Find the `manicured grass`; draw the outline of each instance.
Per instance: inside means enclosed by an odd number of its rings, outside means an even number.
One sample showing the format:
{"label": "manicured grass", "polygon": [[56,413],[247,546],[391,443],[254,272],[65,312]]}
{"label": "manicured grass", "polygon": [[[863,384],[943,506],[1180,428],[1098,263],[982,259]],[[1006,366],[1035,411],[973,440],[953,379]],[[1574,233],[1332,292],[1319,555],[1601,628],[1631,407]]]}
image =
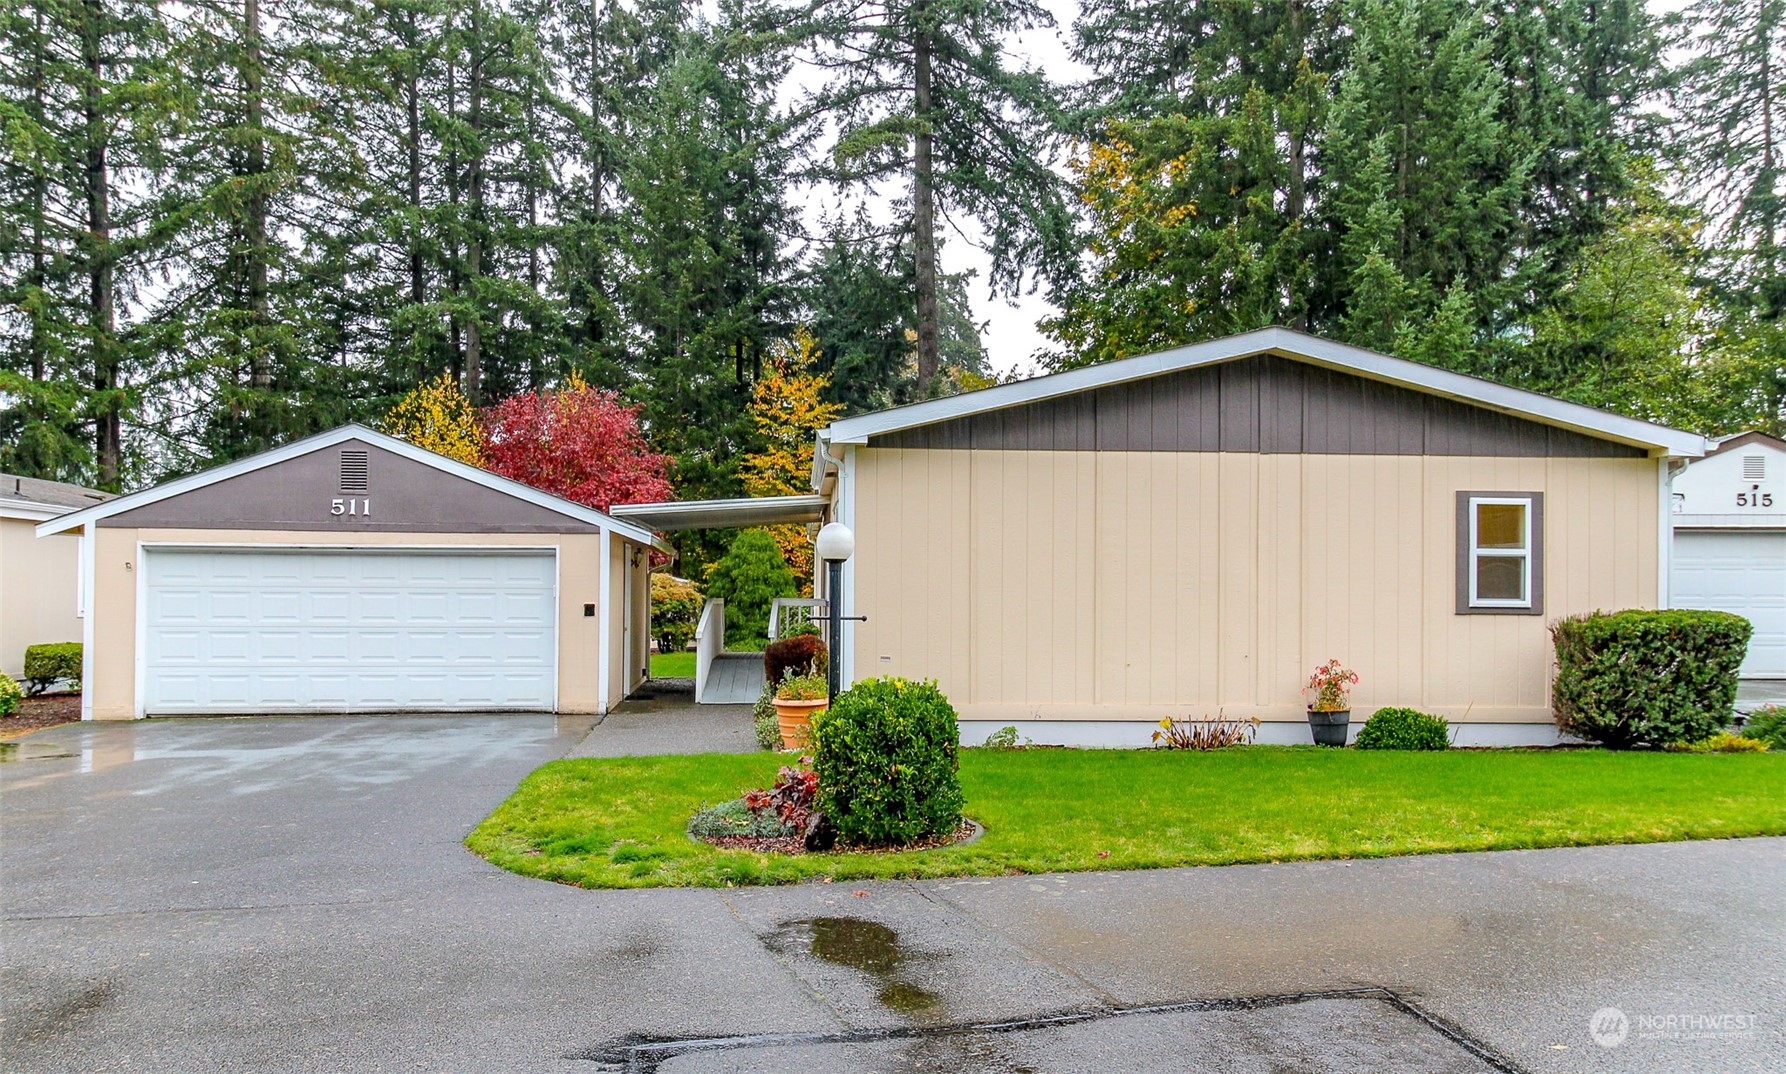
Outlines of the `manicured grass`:
{"label": "manicured grass", "polygon": [[649,662],[649,675],[654,678],[694,678],[696,674],[696,655],[692,650],[672,653],[652,653]]}
{"label": "manicured grass", "polygon": [[1207,753],[1150,751],[964,750],[961,769],[969,816],[986,825],[986,835],[974,844],[927,852],[784,856],[720,850],[688,840],[684,824],[695,810],[769,783],[785,757],[767,753],[557,761],[536,771],[466,839],[469,848],[511,872],[589,887],[690,886],[779,883],[814,877],[845,879],[987,875],[1259,862],[1786,834],[1786,754],[1704,755],[1586,750],[1407,753],[1258,746]]}

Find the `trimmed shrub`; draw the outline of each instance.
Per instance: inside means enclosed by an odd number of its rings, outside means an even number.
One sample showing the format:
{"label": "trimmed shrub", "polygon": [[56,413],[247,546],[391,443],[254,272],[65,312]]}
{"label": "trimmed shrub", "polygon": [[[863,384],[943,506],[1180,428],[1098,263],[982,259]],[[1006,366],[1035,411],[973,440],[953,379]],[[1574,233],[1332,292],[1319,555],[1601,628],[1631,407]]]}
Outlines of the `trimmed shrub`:
{"label": "trimmed shrub", "polygon": [[790,672],[796,676],[825,672],[828,651],[825,642],[815,634],[801,634],[775,640],[765,646],[764,657],[766,681],[771,684],[779,684]]}
{"label": "trimmed shrub", "polygon": [[1445,750],[1450,746],[1449,724],[1445,719],[1408,708],[1385,707],[1377,710],[1365,723],[1357,735],[1354,745],[1360,749],[1409,750]]}
{"label": "trimmed shrub", "polygon": [[690,581],[654,572],[651,576],[651,631],[660,653],[683,652],[695,633],[704,602],[703,594]]}
{"label": "trimmed shrub", "polygon": [[1552,692],[1555,723],[1562,732],[1617,748],[1700,741],[1724,729],[1731,722],[1738,682],[1737,673],[1753,628],[1745,618],[1724,612],[1684,610],[1651,611],[1632,610],[1611,614],[1597,613],[1563,619],[1552,626],[1558,669]]}
{"label": "trimmed shrub", "polygon": [[19,684],[4,672],[0,672],[0,717],[11,716],[17,709],[23,696],[23,692]]}
{"label": "trimmed shrub", "polygon": [[724,599],[727,642],[728,648],[754,639],[759,645],[766,636],[772,603],[775,598],[795,596],[797,583],[772,535],[765,529],[748,529],[737,533],[725,555],[711,567],[707,582],[707,597]]}
{"label": "trimmed shrub", "polygon": [[1764,706],[1749,714],[1741,730],[1742,737],[1766,743],[1773,750],[1786,750],[1786,706]]}
{"label": "trimmed shrub", "polygon": [[37,696],[62,681],[80,682],[82,674],[82,644],[78,642],[34,644],[26,649],[23,668],[24,685],[28,696]]}
{"label": "trimmed shrub", "polygon": [[890,677],[861,681],[835,698],[830,708],[813,719],[813,766],[819,777],[819,808],[830,818],[843,842],[866,846],[902,845],[954,832],[961,824],[963,797],[958,776],[959,732],[955,710],[934,682],[916,682]]}

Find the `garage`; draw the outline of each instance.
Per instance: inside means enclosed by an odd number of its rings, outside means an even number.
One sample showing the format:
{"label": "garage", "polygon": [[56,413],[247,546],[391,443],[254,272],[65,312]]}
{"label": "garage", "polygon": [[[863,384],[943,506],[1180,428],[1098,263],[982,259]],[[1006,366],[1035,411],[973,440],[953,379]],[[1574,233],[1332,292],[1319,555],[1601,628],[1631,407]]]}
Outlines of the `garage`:
{"label": "garage", "polygon": [[353,714],[454,711],[604,713],[646,679],[649,556],[668,549],[650,530],[362,427],[351,425],[48,520],[37,527],[38,538],[79,534],[84,674],[83,716],[92,719],[304,713]]}
{"label": "garage", "polygon": [[461,710],[550,710],[554,707],[557,642],[554,551],[548,550],[456,551],[301,549],[275,551],[150,548],[145,550],[145,711],[147,715],[279,712],[379,712]]}
{"label": "garage", "polygon": [[1673,534],[1669,598],[1673,606],[1729,611],[1751,620],[1754,631],[1741,672],[1737,708],[1746,712],[1762,704],[1786,702],[1786,442],[1756,430],[1716,439],[1705,456],[1689,464],[1671,483]]}
{"label": "garage", "polygon": [[1755,628],[1741,673],[1744,679],[1786,679],[1786,530],[1676,530],[1673,577],[1674,603],[1679,607],[1723,610],[1745,616]]}

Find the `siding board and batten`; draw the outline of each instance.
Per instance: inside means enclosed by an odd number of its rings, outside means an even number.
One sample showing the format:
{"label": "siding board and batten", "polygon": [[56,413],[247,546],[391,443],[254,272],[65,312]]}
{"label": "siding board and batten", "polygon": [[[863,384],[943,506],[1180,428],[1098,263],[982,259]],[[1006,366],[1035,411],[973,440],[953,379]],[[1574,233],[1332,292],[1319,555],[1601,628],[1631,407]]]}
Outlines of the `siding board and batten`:
{"label": "siding board and batten", "polygon": [[[966,721],[1152,721],[1166,716],[1301,719],[1308,670],[1335,656],[1362,674],[1353,705],[1360,719],[1380,705],[1413,705],[1467,722],[1547,724],[1551,656],[1546,621],[1575,612],[1657,604],[1659,462],[1643,449],[1273,355],[1258,355],[872,436],[854,452],[857,553],[855,665],[861,673],[937,678]],[[1540,493],[1544,508],[1543,615],[1457,615],[1457,494],[1470,489]]]}
{"label": "siding board and batten", "polygon": [[1270,454],[1645,458],[1645,450],[1274,355],[1258,355],[872,437],[870,447],[988,450],[1216,452]]}

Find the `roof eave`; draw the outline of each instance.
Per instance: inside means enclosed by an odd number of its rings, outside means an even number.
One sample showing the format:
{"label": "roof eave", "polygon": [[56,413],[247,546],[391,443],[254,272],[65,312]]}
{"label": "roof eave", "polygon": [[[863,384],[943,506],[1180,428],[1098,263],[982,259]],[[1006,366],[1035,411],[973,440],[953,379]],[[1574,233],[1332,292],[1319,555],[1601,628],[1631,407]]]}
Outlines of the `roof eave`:
{"label": "roof eave", "polygon": [[1264,328],[1237,335],[1023,381],[834,422],[822,435],[830,444],[867,444],[872,437],[1227,361],[1273,353],[1328,368],[1448,398],[1530,420],[1637,447],[1660,457],[1697,458],[1707,451],[1704,437],[1546,396],[1282,328]]}

